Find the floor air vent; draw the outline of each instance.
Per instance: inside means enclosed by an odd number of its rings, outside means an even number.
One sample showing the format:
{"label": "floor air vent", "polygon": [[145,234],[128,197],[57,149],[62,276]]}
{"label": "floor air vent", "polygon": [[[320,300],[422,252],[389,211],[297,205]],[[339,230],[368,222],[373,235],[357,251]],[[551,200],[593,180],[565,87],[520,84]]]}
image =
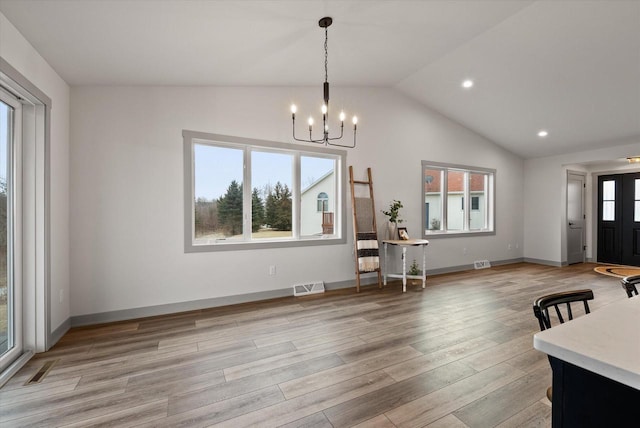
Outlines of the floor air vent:
{"label": "floor air vent", "polygon": [[29,385],[39,383],[43,380],[53,367],[58,360],[49,360],[39,369],[37,373],[32,376],[24,385]]}
{"label": "floor air vent", "polygon": [[478,261],[474,261],[474,267],[475,269],[479,269],[490,268],[491,266],[490,262],[487,260],[480,260]]}
{"label": "floor air vent", "polygon": [[325,289],[324,288],[324,284],[321,280],[320,282],[307,283],[301,284],[296,284],[293,286],[294,296],[300,296],[320,293],[324,293]]}

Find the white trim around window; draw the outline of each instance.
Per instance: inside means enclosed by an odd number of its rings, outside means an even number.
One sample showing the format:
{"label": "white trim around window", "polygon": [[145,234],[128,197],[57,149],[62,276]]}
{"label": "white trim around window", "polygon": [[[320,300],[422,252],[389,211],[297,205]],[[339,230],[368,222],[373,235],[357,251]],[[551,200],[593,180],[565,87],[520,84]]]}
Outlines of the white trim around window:
{"label": "white trim around window", "polygon": [[495,234],[495,184],[496,170],[485,168],[427,161],[423,161],[421,179],[422,221],[423,237],[428,238],[483,235],[490,235]]}
{"label": "white trim around window", "polygon": [[[344,244],[346,240],[346,188],[344,175],[346,168],[346,151],[321,147],[311,147],[278,142],[183,130],[184,194],[184,252],[199,252]],[[330,200],[329,209],[333,212],[334,223],[330,233],[322,225],[322,212],[317,213],[317,194],[326,191]],[[284,201],[282,208],[274,208],[274,200]],[[228,156],[230,160],[219,163],[220,156]],[[228,208],[234,198],[233,209]],[[271,209],[266,209],[269,198]],[[228,167],[234,171],[223,172]],[[329,173],[323,170],[328,165]]]}

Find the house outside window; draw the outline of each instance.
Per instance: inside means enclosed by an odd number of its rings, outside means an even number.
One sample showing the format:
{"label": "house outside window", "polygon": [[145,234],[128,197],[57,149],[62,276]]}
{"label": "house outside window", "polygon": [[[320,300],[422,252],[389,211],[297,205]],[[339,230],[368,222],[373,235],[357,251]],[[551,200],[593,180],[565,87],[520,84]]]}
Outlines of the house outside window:
{"label": "house outside window", "polygon": [[494,217],[494,208],[495,170],[483,168],[422,161],[423,172],[422,177],[424,189],[424,199],[422,203],[423,208],[424,232],[424,237],[450,236],[476,234],[495,234]]}

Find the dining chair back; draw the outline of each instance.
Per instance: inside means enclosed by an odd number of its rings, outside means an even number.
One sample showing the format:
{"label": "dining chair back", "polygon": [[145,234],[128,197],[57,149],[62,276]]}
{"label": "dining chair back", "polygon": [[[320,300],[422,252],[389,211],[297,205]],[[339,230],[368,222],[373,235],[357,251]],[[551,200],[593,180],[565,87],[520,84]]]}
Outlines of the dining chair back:
{"label": "dining chair back", "polygon": [[621,280],[622,287],[626,292],[629,298],[633,297],[634,295],[638,296],[638,291],[637,286],[640,285],[640,275],[636,275],[634,276],[627,276]]}
{"label": "dining chair back", "polygon": [[[565,318],[572,321],[574,314],[571,304],[574,303],[578,304],[582,301],[585,315],[590,312],[588,301],[594,299],[593,291],[589,289],[578,290],[556,293],[543,296],[535,300],[533,306],[533,312],[539,323],[540,330],[543,331],[552,327],[552,319],[556,319],[560,323],[565,323]],[[547,398],[552,402],[552,387],[548,387],[546,393]],[[555,313],[550,311],[551,307],[555,309]]]}
{"label": "dining chair back", "polygon": [[[583,303],[585,314],[590,313],[588,301],[594,299],[593,291],[589,289],[578,290],[556,293],[543,296],[535,300],[533,306],[533,311],[535,316],[538,320],[541,331],[551,328],[552,324],[552,319],[556,318],[559,323],[565,323],[565,318],[572,321],[573,317],[572,303]],[[555,318],[553,312],[548,311],[552,308],[555,309]]]}

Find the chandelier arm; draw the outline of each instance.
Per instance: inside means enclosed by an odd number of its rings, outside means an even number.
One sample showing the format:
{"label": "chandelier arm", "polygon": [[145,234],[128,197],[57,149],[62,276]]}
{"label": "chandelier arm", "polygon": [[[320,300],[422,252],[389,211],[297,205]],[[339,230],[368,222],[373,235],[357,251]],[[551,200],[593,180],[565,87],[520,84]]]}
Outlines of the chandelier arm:
{"label": "chandelier arm", "polygon": [[[297,141],[303,142],[320,143],[324,143],[324,140],[315,140],[310,138],[310,139],[297,138],[295,134],[295,114],[292,114],[292,125],[293,123],[292,130],[292,135],[294,140]],[[311,132],[310,135],[311,137]]]}
{"label": "chandelier arm", "polygon": [[354,135],[354,140],[353,145],[345,145],[328,142],[327,144],[331,146],[347,148],[355,148],[356,146],[356,142],[355,137]]}
{"label": "chandelier arm", "polygon": [[339,136],[337,137],[328,138],[328,140],[334,140],[341,139],[343,137],[344,133],[344,124],[342,124],[340,128],[341,131]]}
{"label": "chandelier arm", "polygon": [[296,141],[305,142],[311,143],[324,144],[324,140],[314,140],[302,139],[294,137],[295,142]]}
{"label": "chandelier arm", "polygon": [[314,143],[323,144],[324,142],[324,140],[309,139],[299,138],[295,136],[295,131],[294,129],[293,136],[294,140],[296,141]]}
{"label": "chandelier arm", "polygon": [[[328,146],[329,145],[341,147],[350,148],[354,148],[357,146],[356,145],[357,125],[354,125],[353,144],[354,145],[343,145],[339,144],[331,143],[331,141],[327,141]],[[334,138],[330,140],[334,140],[339,138]]]}

